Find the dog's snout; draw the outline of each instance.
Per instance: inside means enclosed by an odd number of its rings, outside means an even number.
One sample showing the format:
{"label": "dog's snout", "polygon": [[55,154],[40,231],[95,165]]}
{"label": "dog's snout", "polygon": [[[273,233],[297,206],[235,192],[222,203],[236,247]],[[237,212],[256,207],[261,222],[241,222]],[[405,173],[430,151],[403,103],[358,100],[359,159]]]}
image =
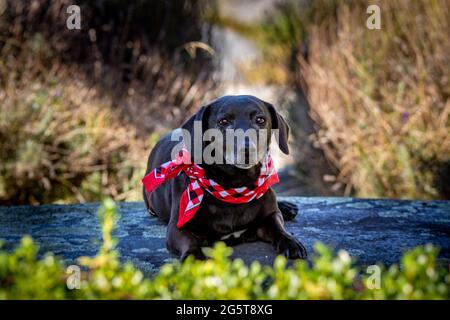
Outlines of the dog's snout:
{"label": "dog's snout", "polygon": [[245,142],[240,145],[237,149],[238,153],[237,158],[237,163],[240,164],[252,164],[257,161],[256,160],[256,153],[257,151],[256,144],[250,140],[249,142],[248,138]]}
{"label": "dog's snout", "polygon": [[244,153],[249,153],[256,152],[256,146],[254,142],[247,140],[240,146],[240,147],[238,151]]}

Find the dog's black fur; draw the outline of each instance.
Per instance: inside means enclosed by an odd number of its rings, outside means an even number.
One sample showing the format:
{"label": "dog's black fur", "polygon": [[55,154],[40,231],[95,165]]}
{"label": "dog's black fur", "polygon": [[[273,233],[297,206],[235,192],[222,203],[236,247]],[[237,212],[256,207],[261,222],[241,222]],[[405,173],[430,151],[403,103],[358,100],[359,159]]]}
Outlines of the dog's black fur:
{"label": "dog's black fur", "polygon": [[[287,219],[295,217],[297,210],[296,206],[287,202],[277,201],[275,193],[271,188],[260,198],[244,204],[230,204],[216,199],[206,191],[201,206],[195,217],[187,223],[180,230],[177,226],[180,197],[189,184],[189,178],[183,173],[160,186],[149,195],[144,188],[144,197],[147,208],[168,224],[166,239],[167,246],[170,251],[179,255],[183,261],[190,254],[201,260],[205,258],[201,248],[221,239],[225,235],[246,229],[238,239],[230,238],[225,242],[229,244],[260,240],[272,243],[277,252],[291,258],[305,258],[307,254],[303,245],[285,230],[283,215]],[[272,105],[252,96],[224,96],[203,107],[184,124],[182,128],[192,132],[194,121],[202,121],[203,129],[212,128],[217,128],[221,130],[230,129],[267,128],[269,143],[272,129],[279,129],[279,148],[288,155],[289,151],[287,142],[289,129],[284,119],[276,111]],[[208,178],[213,179],[225,188],[248,186],[253,186],[260,173],[260,163],[248,169],[241,169],[233,165],[225,164],[202,165]],[[178,141],[172,141],[169,133],[157,143],[150,154],[148,161],[147,173],[164,163],[171,160],[171,151]],[[230,120],[225,127],[219,124],[219,120],[227,116]],[[266,119],[264,124],[255,123],[255,116]],[[188,145],[188,150],[193,147]]]}

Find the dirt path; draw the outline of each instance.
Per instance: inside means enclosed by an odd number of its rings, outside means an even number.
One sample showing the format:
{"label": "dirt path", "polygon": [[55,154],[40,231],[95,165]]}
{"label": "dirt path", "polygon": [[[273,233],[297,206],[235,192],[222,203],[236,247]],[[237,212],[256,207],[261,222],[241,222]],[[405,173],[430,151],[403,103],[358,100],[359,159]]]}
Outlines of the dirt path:
{"label": "dirt path", "polygon": [[[321,152],[313,147],[309,137],[313,131],[312,122],[308,115],[307,101],[294,88],[256,84],[248,81],[242,71],[241,66],[254,66],[262,57],[261,50],[250,40],[242,36],[235,31],[225,27],[214,27],[212,43],[216,51],[216,70],[215,79],[220,85],[218,90],[219,94],[250,94],[272,103],[289,119],[292,131],[290,142],[292,153],[288,156],[284,155],[276,147],[271,150],[276,165],[280,170],[281,182],[276,188],[279,193],[285,195],[333,195],[329,184],[325,183],[322,177],[326,174],[330,174],[331,170]],[[223,17],[229,17],[241,23],[254,23],[263,18],[267,11],[271,9],[276,2],[275,0],[252,1],[232,1],[221,1],[219,7],[219,14]]]}

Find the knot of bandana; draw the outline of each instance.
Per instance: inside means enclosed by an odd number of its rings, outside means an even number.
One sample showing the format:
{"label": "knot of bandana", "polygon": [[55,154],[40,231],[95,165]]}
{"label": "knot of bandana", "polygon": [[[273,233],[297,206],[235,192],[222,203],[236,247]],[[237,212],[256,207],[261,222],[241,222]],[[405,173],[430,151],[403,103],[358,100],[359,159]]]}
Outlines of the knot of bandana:
{"label": "knot of bandana", "polygon": [[205,190],[219,200],[229,203],[238,204],[247,203],[255,199],[261,198],[271,186],[279,182],[278,175],[273,165],[273,160],[268,154],[262,163],[260,175],[256,181],[254,188],[243,187],[226,189],[217,183],[212,179],[207,178],[204,169],[198,165],[190,162],[190,154],[184,147],[175,159],[165,163],[159,167],[154,169],[141,180],[146,190],[149,194],[156,189],[159,185],[183,172],[189,177],[190,182],[187,188],[183,193],[180,200],[179,215],[176,227],[180,228],[194,217],[198,210],[204,197]]}

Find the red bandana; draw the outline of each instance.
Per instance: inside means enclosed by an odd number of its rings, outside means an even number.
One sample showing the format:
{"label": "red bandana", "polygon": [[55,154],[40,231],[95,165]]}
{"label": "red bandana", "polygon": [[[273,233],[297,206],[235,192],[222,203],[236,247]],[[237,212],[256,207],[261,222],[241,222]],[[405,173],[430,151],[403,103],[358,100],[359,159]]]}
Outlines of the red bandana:
{"label": "red bandana", "polygon": [[178,175],[182,171],[190,178],[190,182],[187,188],[183,193],[180,200],[180,207],[177,227],[180,228],[194,217],[199,208],[204,196],[205,190],[218,199],[225,202],[237,204],[246,203],[263,196],[268,189],[273,185],[279,182],[278,175],[274,167],[271,157],[268,154],[262,164],[260,175],[255,183],[255,187],[251,189],[244,187],[225,189],[213,180],[209,179],[205,176],[205,171],[198,164],[189,163],[190,156],[187,150],[183,149],[180,155],[174,160],[165,163],[160,167],[153,170],[142,179],[142,183],[149,194],[164,182]]}

